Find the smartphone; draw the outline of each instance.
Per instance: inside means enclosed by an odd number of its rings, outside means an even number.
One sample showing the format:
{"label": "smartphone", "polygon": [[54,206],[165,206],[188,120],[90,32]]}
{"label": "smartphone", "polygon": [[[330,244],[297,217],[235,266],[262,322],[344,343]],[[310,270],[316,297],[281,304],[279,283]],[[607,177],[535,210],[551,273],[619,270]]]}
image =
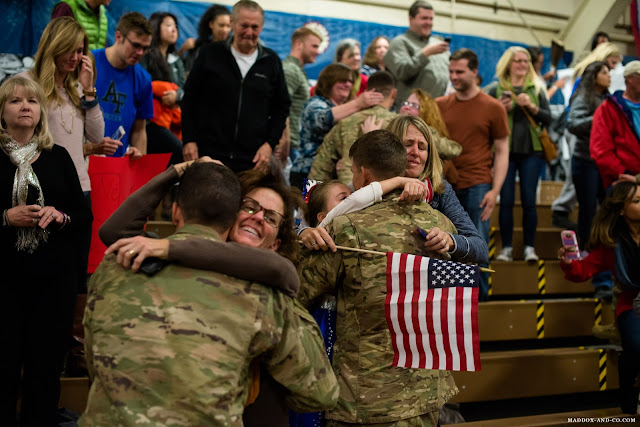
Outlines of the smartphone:
{"label": "smartphone", "polygon": [[563,246],[565,250],[565,257],[570,260],[580,260],[581,258],[576,235],[574,231],[570,230],[563,230],[561,233],[561,238]]}
{"label": "smartphone", "polygon": [[111,138],[119,141],[122,139],[126,132],[122,126],[119,126],[117,130],[114,133]]}
{"label": "smartphone", "polygon": [[444,37],[444,41],[450,44],[452,39],[451,37]]}
{"label": "smartphone", "polygon": [[26,201],[26,205],[35,205],[40,203],[38,201],[39,197],[39,193],[40,195],[38,188],[31,184],[28,184],[27,196]]}
{"label": "smartphone", "polygon": [[513,93],[509,91],[506,91],[502,92],[501,98],[504,99],[511,98],[512,94]]}

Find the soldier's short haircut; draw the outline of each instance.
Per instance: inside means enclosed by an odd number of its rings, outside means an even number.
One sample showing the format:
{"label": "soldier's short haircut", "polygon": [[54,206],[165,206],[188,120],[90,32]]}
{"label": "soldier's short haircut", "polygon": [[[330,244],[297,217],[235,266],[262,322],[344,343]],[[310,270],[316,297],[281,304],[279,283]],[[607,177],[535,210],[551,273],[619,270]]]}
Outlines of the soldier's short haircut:
{"label": "soldier's short haircut", "polygon": [[207,162],[205,163],[195,163],[187,168],[180,181],[176,202],[181,209],[185,223],[207,225],[221,232],[228,230],[234,222],[240,207],[242,192],[238,178],[228,167],[213,163]]}
{"label": "soldier's short haircut", "polygon": [[433,6],[429,3],[427,1],[419,0],[417,1],[416,1],[410,6],[409,11],[409,16],[413,18],[415,18],[419,12],[419,9],[422,9],[433,10]]}
{"label": "soldier's short haircut", "polygon": [[261,13],[264,23],[264,11],[260,5],[256,2],[251,0],[240,0],[232,6],[231,16],[231,20],[236,21],[239,14],[239,10],[242,9],[253,11],[258,11]]}
{"label": "soldier's short haircut", "polygon": [[369,169],[377,180],[382,180],[392,178],[398,176],[404,176],[407,165],[407,155],[406,150],[402,141],[392,133],[386,130],[377,130],[365,134],[356,140],[351,147],[348,154],[352,158],[354,166]]}
{"label": "soldier's short haircut", "polygon": [[313,36],[317,37],[322,42],[322,37],[319,33],[308,27],[300,27],[293,32],[291,39],[292,48],[296,41],[300,40],[304,41],[308,36]]}
{"label": "soldier's short haircut", "polygon": [[126,37],[130,32],[134,32],[137,36],[148,36],[152,35],[152,28],[150,22],[141,14],[137,12],[130,12],[123,15],[118,22],[116,27],[116,31],[120,32],[121,35]]}
{"label": "soldier's short haircut", "polygon": [[395,81],[393,77],[389,72],[385,71],[378,71],[369,77],[367,88],[369,89],[373,89],[377,92],[382,93],[385,97],[385,98],[389,96],[395,87]]}
{"label": "soldier's short haircut", "polygon": [[468,68],[471,70],[477,70],[479,63],[478,58],[476,53],[470,49],[466,48],[462,48],[453,52],[450,56],[450,61],[456,60],[467,59],[468,63]]}

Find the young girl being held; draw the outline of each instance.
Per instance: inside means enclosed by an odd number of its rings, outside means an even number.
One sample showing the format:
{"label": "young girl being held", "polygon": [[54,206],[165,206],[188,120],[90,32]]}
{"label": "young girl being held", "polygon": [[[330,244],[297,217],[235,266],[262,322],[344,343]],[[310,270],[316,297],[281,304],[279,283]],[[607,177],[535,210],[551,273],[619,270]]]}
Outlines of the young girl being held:
{"label": "young girl being held", "polygon": [[308,249],[319,249],[336,251],[335,245],[329,236],[324,227],[336,217],[342,215],[361,210],[383,200],[382,196],[398,188],[403,188],[400,200],[411,201],[425,200],[428,204],[434,196],[429,180],[422,181],[415,178],[395,177],[390,179],[378,182],[374,182],[354,192],[346,185],[337,180],[327,181],[317,184],[309,190],[307,213],[305,219],[310,228],[304,229],[300,234],[300,239]]}
{"label": "young girl being held", "polygon": [[640,367],[640,319],[633,311],[633,300],[638,297],[640,286],[640,207],[640,184],[626,181],[616,184],[605,198],[592,223],[589,245],[590,254],[582,260],[574,261],[567,259],[565,248],[559,250],[560,265],[569,281],[582,282],[601,272],[610,270],[614,273],[616,289],[620,292],[616,307],[616,319],[622,342],[623,351],[620,356],[618,364],[620,387],[620,405],[624,413],[637,414],[638,392],[634,387]]}

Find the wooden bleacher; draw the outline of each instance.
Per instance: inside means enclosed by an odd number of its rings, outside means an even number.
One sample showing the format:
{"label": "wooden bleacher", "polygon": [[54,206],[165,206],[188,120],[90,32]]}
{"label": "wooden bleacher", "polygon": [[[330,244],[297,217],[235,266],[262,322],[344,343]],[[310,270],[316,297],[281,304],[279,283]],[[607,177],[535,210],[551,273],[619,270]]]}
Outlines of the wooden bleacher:
{"label": "wooden bleacher", "polygon": [[[617,364],[618,348],[601,341],[594,344],[592,329],[595,324],[613,324],[613,310],[612,305],[593,299],[593,286],[589,283],[576,284],[565,280],[557,259],[557,251],[561,244],[559,230],[551,226],[551,203],[560,191],[561,183],[543,183],[538,208],[538,231],[536,237],[536,250],[541,259],[536,265],[518,261],[508,263],[492,261],[491,266],[497,271],[492,276],[490,301],[479,304],[479,316],[482,370],[478,372],[457,372],[453,374],[460,391],[453,401],[459,403],[464,417],[465,404],[513,399],[523,399],[591,392],[597,393],[618,388]],[[571,412],[574,408],[567,406],[555,414],[533,415],[522,413],[523,417],[496,419],[496,413],[489,415],[491,419],[467,424],[482,426],[560,425],[566,423],[567,417],[590,417],[587,412]],[[82,413],[89,387],[87,378],[63,379],[61,405]],[[150,221],[146,229],[162,238],[174,232],[173,224],[165,221]],[[493,237],[497,254],[501,249],[497,207],[492,215]],[[522,258],[522,229],[516,226],[514,234],[514,256]],[[591,411],[602,416],[621,415],[618,407]],[[516,201],[514,225],[521,225],[521,209]]]}

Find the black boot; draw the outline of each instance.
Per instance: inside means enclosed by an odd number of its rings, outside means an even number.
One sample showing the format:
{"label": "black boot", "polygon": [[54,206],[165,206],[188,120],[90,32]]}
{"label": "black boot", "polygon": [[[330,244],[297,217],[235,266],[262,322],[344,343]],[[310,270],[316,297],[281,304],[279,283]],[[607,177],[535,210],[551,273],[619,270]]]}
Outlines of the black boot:
{"label": "black boot", "polygon": [[555,211],[554,209],[552,216],[552,225],[558,228],[567,229],[577,231],[577,224],[569,220],[569,213],[562,211]]}

